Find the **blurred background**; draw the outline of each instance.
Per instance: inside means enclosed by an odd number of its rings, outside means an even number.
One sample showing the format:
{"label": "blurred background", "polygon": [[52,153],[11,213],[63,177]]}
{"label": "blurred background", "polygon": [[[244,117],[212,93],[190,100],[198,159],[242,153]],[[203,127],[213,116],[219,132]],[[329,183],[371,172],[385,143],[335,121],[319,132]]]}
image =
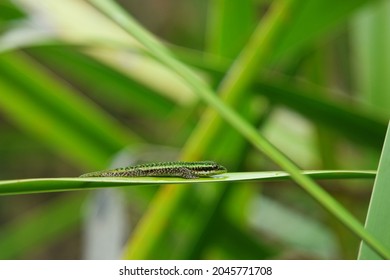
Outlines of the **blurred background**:
{"label": "blurred background", "polygon": [[[0,4],[0,180],[12,179],[78,176],[86,172],[142,162],[176,160],[196,131],[208,108],[180,78],[155,60],[128,34],[89,2],[80,0],[62,1],[2,0]],[[289,21],[278,30],[274,44],[264,51],[267,61],[250,90],[230,105],[303,169],[376,169],[389,117],[390,97],[390,1],[352,1],[316,0],[302,2],[291,12]],[[191,186],[192,196],[182,198],[181,207],[145,258],[170,259],[355,259],[360,241],[291,182],[255,183],[241,183]],[[159,190],[159,186],[10,196],[0,196],[0,259],[117,259]],[[146,0],[117,2],[145,28],[160,38],[177,58],[197,72],[201,78],[217,89],[234,60],[245,47],[256,26],[269,23],[266,18],[280,1],[242,0]],[[225,122],[217,137],[213,137],[199,157],[218,161],[232,171],[279,170]],[[373,181],[368,180],[320,181],[322,186],[364,223]]]}

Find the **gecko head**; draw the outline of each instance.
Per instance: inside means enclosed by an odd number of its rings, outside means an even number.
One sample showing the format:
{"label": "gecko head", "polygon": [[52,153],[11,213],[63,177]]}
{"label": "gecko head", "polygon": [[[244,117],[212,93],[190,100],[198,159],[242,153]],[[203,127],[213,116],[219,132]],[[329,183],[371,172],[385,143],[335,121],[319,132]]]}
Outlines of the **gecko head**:
{"label": "gecko head", "polygon": [[206,161],[202,162],[199,163],[201,163],[201,167],[198,171],[198,174],[201,176],[208,176],[222,174],[227,172],[227,169],[223,166],[215,162],[211,161]]}

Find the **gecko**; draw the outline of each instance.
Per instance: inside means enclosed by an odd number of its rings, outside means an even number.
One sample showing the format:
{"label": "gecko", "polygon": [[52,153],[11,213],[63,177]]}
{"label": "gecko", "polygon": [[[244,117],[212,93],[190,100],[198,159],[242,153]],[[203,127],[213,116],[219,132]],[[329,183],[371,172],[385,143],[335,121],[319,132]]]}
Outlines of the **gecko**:
{"label": "gecko", "polygon": [[187,179],[195,179],[201,177],[208,177],[214,175],[225,173],[228,172],[226,168],[212,161],[197,161],[193,162],[174,161],[170,162],[164,162],[148,163],[114,169],[92,172],[81,175],[80,177],[142,177],[146,176],[157,177],[181,177]]}

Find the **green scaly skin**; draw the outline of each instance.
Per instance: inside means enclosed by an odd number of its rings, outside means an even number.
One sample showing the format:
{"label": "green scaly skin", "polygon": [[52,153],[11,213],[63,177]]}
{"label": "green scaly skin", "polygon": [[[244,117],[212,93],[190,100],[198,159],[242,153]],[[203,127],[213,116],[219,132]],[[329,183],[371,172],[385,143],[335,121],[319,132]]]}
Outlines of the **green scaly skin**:
{"label": "green scaly skin", "polygon": [[195,179],[201,177],[207,177],[228,172],[226,168],[212,161],[184,162],[179,161],[175,162],[162,162],[142,164],[109,170],[87,173],[80,176],[81,177],[181,177],[187,179]]}

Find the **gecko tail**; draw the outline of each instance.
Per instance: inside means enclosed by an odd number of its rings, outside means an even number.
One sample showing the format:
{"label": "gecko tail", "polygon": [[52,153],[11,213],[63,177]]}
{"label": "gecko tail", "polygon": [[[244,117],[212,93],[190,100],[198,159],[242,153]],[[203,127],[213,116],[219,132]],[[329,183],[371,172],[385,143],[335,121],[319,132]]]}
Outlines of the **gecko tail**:
{"label": "gecko tail", "polygon": [[105,174],[99,171],[97,172],[92,172],[83,174],[78,177],[85,177],[83,178],[88,177],[106,177],[103,175]]}

